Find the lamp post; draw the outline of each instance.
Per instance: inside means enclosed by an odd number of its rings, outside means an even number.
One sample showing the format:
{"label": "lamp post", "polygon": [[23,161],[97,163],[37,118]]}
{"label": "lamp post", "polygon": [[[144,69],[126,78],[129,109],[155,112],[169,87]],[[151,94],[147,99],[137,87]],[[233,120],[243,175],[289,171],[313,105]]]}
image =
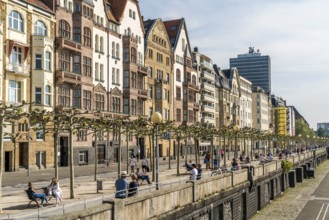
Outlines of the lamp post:
{"label": "lamp post", "polygon": [[[299,148],[303,147],[302,146],[302,134],[299,134],[298,136],[300,140],[300,147]],[[300,151],[298,152],[301,152],[301,148]]]}
{"label": "lamp post", "polygon": [[158,112],[154,112],[151,118],[151,121],[155,124],[156,130],[156,143],[155,147],[156,153],[156,190],[159,190],[159,170],[158,172],[159,164],[159,157],[158,140],[158,124],[162,122],[162,117],[160,113]]}
{"label": "lamp post", "polygon": [[[268,150],[271,155],[271,137],[272,131],[270,130],[269,129],[267,133],[268,137]],[[273,153],[274,155],[274,152]]]}
{"label": "lamp post", "polygon": [[240,129],[241,128],[237,125],[235,125],[233,126],[233,130],[235,133],[235,157],[237,160],[238,156],[238,133]]}

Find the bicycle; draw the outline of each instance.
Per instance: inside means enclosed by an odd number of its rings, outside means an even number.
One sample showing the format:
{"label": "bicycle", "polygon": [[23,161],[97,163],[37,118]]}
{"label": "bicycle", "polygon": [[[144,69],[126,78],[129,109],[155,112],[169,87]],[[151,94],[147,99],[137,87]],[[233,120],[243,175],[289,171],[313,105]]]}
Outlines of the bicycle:
{"label": "bicycle", "polygon": [[219,167],[219,168],[211,172],[211,176],[214,176],[223,174],[227,172],[227,167]]}

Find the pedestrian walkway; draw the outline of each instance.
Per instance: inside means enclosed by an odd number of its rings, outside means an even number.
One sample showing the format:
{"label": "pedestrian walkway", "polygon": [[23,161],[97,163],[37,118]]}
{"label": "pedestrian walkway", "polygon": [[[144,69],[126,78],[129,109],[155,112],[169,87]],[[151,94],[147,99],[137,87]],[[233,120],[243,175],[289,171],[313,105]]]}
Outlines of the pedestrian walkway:
{"label": "pedestrian walkway", "polygon": [[[323,183],[325,176],[328,182],[329,178],[329,161],[327,160],[315,169],[315,179],[304,179],[302,183],[297,184],[295,188],[289,188],[284,192],[282,196],[274,200],[255,215],[251,220],[275,220],[279,219],[290,220],[296,220],[325,219],[329,219],[328,217],[324,218],[323,219],[324,215],[320,213],[320,211],[323,201],[321,204],[317,204],[316,193],[318,191],[317,187]],[[307,204],[311,201],[316,201],[312,209],[307,208],[306,203]],[[325,191],[329,185],[323,185]],[[316,218],[319,213],[321,214],[321,218]],[[328,203],[329,198],[326,198],[326,203]],[[308,210],[303,210],[306,208]],[[325,208],[323,211],[325,211],[326,207]]]}

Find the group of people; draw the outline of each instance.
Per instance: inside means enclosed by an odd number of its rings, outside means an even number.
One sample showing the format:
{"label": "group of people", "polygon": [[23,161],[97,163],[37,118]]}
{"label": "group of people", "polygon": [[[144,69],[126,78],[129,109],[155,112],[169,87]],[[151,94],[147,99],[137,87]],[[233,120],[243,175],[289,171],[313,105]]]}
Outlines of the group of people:
{"label": "group of people", "polygon": [[190,181],[191,180],[197,180],[201,179],[202,172],[202,168],[201,164],[195,165],[197,164],[193,164],[191,160],[187,163],[187,161],[184,166],[186,167],[187,171],[190,171],[191,173]]}
{"label": "group of people", "polygon": [[142,171],[141,169],[137,167],[135,173],[135,167],[137,166],[137,162],[135,157],[133,154],[130,159],[129,166],[130,164],[130,173],[131,181],[129,184],[127,180],[128,175],[126,171],[122,171],[120,174],[120,178],[115,182],[116,191],[115,196],[117,198],[124,198],[133,196],[137,194],[137,192],[139,185],[138,180],[146,180],[149,185],[151,184],[150,178],[147,174],[148,171],[149,173],[149,168],[148,161],[146,157],[144,157],[141,163],[142,167]]}
{"label": "group of people", "polygon": [[[56,178],[52,178],[52,179],[51,183],[47,186],[48,191],[48,195],[50,195],[56,198],[56,206],[58,206],[62,200],[63,196],[62,190],[60,188],[58,180]],[[45,193],[39,193],[33,188],[32,183],[33,182],[28,182],[28,187],[27,191],[31,197],[35,199],[40,198],[41,200],[41,202],[40,207],[42,208],[45,202],[48,203],[47,196]]]}

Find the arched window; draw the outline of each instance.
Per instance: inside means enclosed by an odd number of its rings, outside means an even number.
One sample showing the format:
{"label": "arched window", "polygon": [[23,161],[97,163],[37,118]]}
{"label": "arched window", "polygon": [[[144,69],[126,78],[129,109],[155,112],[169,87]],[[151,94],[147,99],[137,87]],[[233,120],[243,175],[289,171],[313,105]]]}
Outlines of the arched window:
{"label": "arched window", "polygon": [[136,63],[137,59],[136,49],[135,48],[131,48],[131,61],[132,63]]}
{"label": "arched window", "polygon": [[64,37],[62,38],[70,39],[71,31],[69,23],[64,20],[60,20],[59,23],[59,37]]}
{"label": "arched window", "polygon": [[196,76],[194,74],[192,77],[192,84],[195,85],[196,85]]}
{"label": "arched window", "polygon": [[115,57],[115,42],[113,40],[112,45],[112,57]]}
{"label": "arched window", "polygon": [[129,27],[127,30],[127,35],[130,36],[131,34],[131,29]]}
{"label": "arched window", "polygon": [[20,13],[16,11],[11,11],[9,15],[9,27],[16,30],[23,32],[24,30],[23,26],[23,22],[22,17]]}
{"label": "arched window", "polygon": [[181,79],[181,73],[179,69],[177,69],[176,72],[176,81],[179,81],[180,83]]}
{"label": "arched window", "polygon": [[103,38],[104,37],[100,37],[100,52],[104,52]]}
{"label": "arched window", "polygon": [[84,45],[88,47],[91,47],[91,42],[92,38],[91,31],[89,28],[85,27],[84,28]]}
{"label": "arched window", "polygon": [[37,22],[36,20],[35,27],[35,34],[39,36],[47,36],[47,29],[44,23],[43,22],[38,20]]}
{"label": "arched window", "polygon": [[118,42],[116,45],[116,58],[119,58],[120,56],[120,48]]}
{"label": "arched window", "polygon": [[99,45],[99,41],[98,43],[99,38],[98,35],[95,35],[95,51],[98,51]]}

